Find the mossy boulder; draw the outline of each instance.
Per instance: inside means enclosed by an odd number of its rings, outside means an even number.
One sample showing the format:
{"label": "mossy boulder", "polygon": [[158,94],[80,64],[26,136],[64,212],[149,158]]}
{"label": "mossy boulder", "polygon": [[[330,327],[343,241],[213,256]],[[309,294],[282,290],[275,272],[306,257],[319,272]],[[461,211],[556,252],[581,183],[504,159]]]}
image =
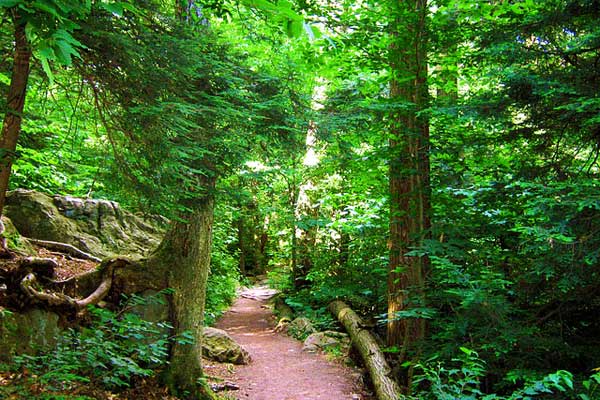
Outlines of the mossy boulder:
{"label": "mossy boulder", "polygon": [[287,333],[292,336],[298,339],[303,340],[308,336],[316,332],[316,330],[311,322],[308,318],[304,317],[299,317],[290,322],[287,328]]}
{"label": "mossy boulder", "polygon": [[18,251],[27,255],[34,255],[35,251],[33,247],[27,241],[23,239],[21,235],[10,219],[4,215],[2,215],[1,219],[5,229],[3,236],[6,238],[8,248]]}
{"label": "mossy boulder", "polygon": [[251,359],[249,354],[243,347],[233,340],[227,332],[219,329],[209,327],[205,327],[202,338],[202,352],[203,356],[211,360],[226,363],[239,364],[248,364]]}
{"label": "mossy boulder", "polygon": [[302,351],[313,352],[338,349],[342,354],[347,354],[350,347],[350,340],[347,334],[334,331],[326,331],[322,332],[316,332],[307,337],[303,344]]}
{"label": "mossy boulder", "polygon": [[62,330],[59,324],[59,315],[53,312],[38,309],[34,309],[24,313],[13,313],[0,308],[0,362],[10,362],[12,358],[15,354],[32,354],[36,351],[53,348],[56,344],[57,338]]}
{"label": "mossy boulder", "polygon": [[155,217],[144,218],[121,209],[118,203],[112,201],[91,199],[83,199],[66,196],[50,196],[35,191],[18,189],[7,194],[5,213],[10,219],[20,234],[26,237],[43,240],[67,243],[99,258],[118,255],[143,256],[156,247],[160,241],[166,221]]}

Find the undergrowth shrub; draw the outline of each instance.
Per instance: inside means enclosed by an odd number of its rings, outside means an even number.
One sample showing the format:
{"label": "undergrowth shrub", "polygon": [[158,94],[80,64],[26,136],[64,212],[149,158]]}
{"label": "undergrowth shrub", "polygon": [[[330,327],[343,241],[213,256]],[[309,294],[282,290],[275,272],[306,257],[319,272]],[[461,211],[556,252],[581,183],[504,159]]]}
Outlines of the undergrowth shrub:
{"label": "undergrowth shrub", "polygon": [[236,297],[236,291],[239,286],[241,278],[238,267],[237,254],[230,252],[227,248],[230,238],[230,234],[222,223],[215,223],[214,235],[211,259],[211,268],[207,283],[205,310],[205,325],[213,325],[216,320],[232,303]]}
{"label": "undergrowth shrub", "polygon": [[267,273],[267,282],[269,286],[273,288],[283,292],[289,292],[292,288],[292,283],[291,272],[289,268],[285,264],[281,263],[277,263],[272,261],[270,265],[270,269]]}
{"label": "undergrowth shrub", "polygon": [[[316,302],[308,290],[303,290],[289,295],[285,301],[294,311],[296,315],[308,318],[312,323],[317,331],[334,330],[337,325],[337,321],[333,318],[331,314],[327,309],[327,304]],[[303,340],[307,337],[298,337]]]}
{"label": "undergrowth shrub", "polygon": [[[116,312],[90,305],[88,309],[91,319],[90,324],[84,327],[67,329],[58,339],[57,346],[53,350],[35,355],[24,355],[16,356],[11,367],[16,371],[21,371],[25,377],[23,382],[19,382],[21,391],[34,384],[43,388],[43,392],[65,392],[82,383],[111,390],[129,387],[135,378],[154,376],[155,370],[167,364],[168,348],[172,341],[191,343],[193,338],[186,333],[178,337],[169,337],[170,325],[163,322],[151,322],[144,320],[134,312]],[[136,296],[129,298],[123,310],[130,310],[146,302],[163,302],[163,296],[156,295],[149,299]],[[48,398],[49,394],[45,394],[41,397],[30,394],[24,398]],[[53,395],[49,398],[60,398]]]}
{"label": "undergrowth shrub", "polygon": [[[413,383],[415,396],[405,397],[404,400],[517,400],[540,399],[566,399],[591,400],[600,398],[600,373],[597,369],[594,374],[580,383],[576,382],[572,373],[562,370],[536,378],[530,378],[523,382],[520,387],[508,394],[484,393],[482,388],[484,379],[487,373],[485,361],[481,359],[476,351],[461,346],[461,354],[454,358],[451,363],[442,362],[436,356],[414,366],[416,373]],[[510,375],[504,379],[511,380]],[[411,364],[407,363],[407,367]]]}

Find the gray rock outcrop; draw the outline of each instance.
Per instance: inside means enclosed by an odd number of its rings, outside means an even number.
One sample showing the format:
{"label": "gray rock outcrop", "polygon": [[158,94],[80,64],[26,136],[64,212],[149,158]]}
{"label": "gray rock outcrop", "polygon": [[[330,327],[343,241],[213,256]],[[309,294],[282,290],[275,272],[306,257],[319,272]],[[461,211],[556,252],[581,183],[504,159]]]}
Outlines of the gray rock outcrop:
{"label": "gray rock outcrop", "polygon": [[67,243],[100,258],[114,255],[143,256],[159,244],[166,221],[156,217],[143,218],[121,209],[118,203],[105,200],[83,199],[66,196],[49,196],[35,191],[20,189],[7,193],[5,212],[21,235],[35,239]]}
{"label": "gray rock outcrop", "polygon": [[43,310],[34,309],[24,313],[10,313],[0,307],[0,361],[5,362],[10,362],[13,354],[30,354],[36,351],[53,348],[56,344],[58,336],[62,330],[59,325],[59,316],[55,313]]}

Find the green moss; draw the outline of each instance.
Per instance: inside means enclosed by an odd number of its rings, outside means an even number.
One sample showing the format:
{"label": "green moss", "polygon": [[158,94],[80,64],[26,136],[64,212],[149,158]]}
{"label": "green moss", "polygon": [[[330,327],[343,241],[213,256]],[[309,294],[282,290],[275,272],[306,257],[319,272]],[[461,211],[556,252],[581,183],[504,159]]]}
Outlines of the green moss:
{"label": "green moss", "polygon": [[7,241],[7,245],[9,249],[30,255],[34,255],[35,251],[28,241],[25,240],[19,233],[10,219],[2,215],[2,222],[5,227],[4,237],[5,237]]}

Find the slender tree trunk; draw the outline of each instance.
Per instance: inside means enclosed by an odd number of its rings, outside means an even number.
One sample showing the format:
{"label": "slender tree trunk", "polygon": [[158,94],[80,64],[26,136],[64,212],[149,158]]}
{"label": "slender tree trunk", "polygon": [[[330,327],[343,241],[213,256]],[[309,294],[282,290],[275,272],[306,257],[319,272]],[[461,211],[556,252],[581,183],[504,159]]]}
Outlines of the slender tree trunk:
{"label": "slender tree trunk", "polygon": [[[308,286],[310,282],[307,277],[313,267],[312,253],[316,243],[316,229],[313,225],[308,227],[296,228],[295,233],[295,237],[297,249],[297,262],[294,277],[295,289],[298,290]],[[308,192],[312,185],[310,181],[300,186],[299,193],[297,199],[295,212],[297,221],[303,218],[317,218],[317,212],[312,203]]]}
{"label": "slender tree trunk", "polygon": [[269,241],[268,231],[269,227],[269,219],[267,215],[263,221],[259,237],[257,239],[257,245],[255,248],[256,270],[258,274],[262,274],[266,272],[266,270],[268,263],[267,245]]}
{"label": "slender tree trunk", "polygon": [[210,392],[197,383],[202,376],[201,337],[203,327],[206,286],[210,265],[214,202],[212,195],[207,195],[187,205],[193,212],[180,216],[181,221],[174,221],[161,244],[148,262],[149,266],[167,271],[168,287],[174,290],[171,299],[171,321],[175,335],[181,335],[185,332],[193,339],[193,343],[185,343],[175,342],[171,348],[169,368],[165,375],[167,383],[178,393],[185,391],[190,393],[190,399],[212,399]]}
{"label": "slender tree trunk", "polygon": [[23,112],[27,86],[30,70],[31,48],[25,32],[26,22],[14,11],[13,19],[15,44],[13,66],[11,80],[7,97],[7,110],[3,122],[0,143],[0,215],[2,214],[5,202],[6,192],[8,188],[12,164],[15,154],[17,142],[21,131],[22,116]]}
{"label": "slender tree trunk", "polygon": [[415,351],[414,344],[424,337],[426,328],[425,320],[417,318],[397,318],[399,312],[421,305],[424,301],[424,279],[427,267],[427,257],[405,255],[411,250],[421,246],[428,233],[430,223],[429,166],[429,127],[426,118],[418,113],[427,106],[427,85],[426,30],[427,0],[411,0],[394,2],[393,9],[395,21],[392,45],[390,51],[390,65],[393,76],[390,86],[391,99],[401,105],[391,114],[390,163],[390,253],[388,283],[388,311],[387,344],[400,347],[400,361],[406,361],[407,353]]}
{"label": "slender tree trunk", "polygon": [[[244,221],[242,217],[239,217],[236,222],[237,226],[238,241],[239,259],[238,265],[240,272],[242,276],[246,276],[247,273],[246,268],[246,245],[244,237],[245,231]],[[240,205],[240,211],[242,210],[242,206]]]}
{"label": "slender tree trunk", "polygon": [[188,18],[190,17],[190,10],[195,1],[191,0],[175,0],[175,12],[176,16],[180,21],[184,21]]}
{"label": "slender tree trunk", "polygon": [[[298,247],[297,222],[298,221],[296,213],[296,209],[299,196],[299,190],[295,176],[292,176],[293,181],[287,181],[288,191],[288,195],[291,218],[291,274],[292,284],[294,288],[298,288],[299,284],[296,280],[301,279],[302,275],[299,269],[300,267],[298,257]],[[296,169],[296,165],[294,165],[294,170]]]}

